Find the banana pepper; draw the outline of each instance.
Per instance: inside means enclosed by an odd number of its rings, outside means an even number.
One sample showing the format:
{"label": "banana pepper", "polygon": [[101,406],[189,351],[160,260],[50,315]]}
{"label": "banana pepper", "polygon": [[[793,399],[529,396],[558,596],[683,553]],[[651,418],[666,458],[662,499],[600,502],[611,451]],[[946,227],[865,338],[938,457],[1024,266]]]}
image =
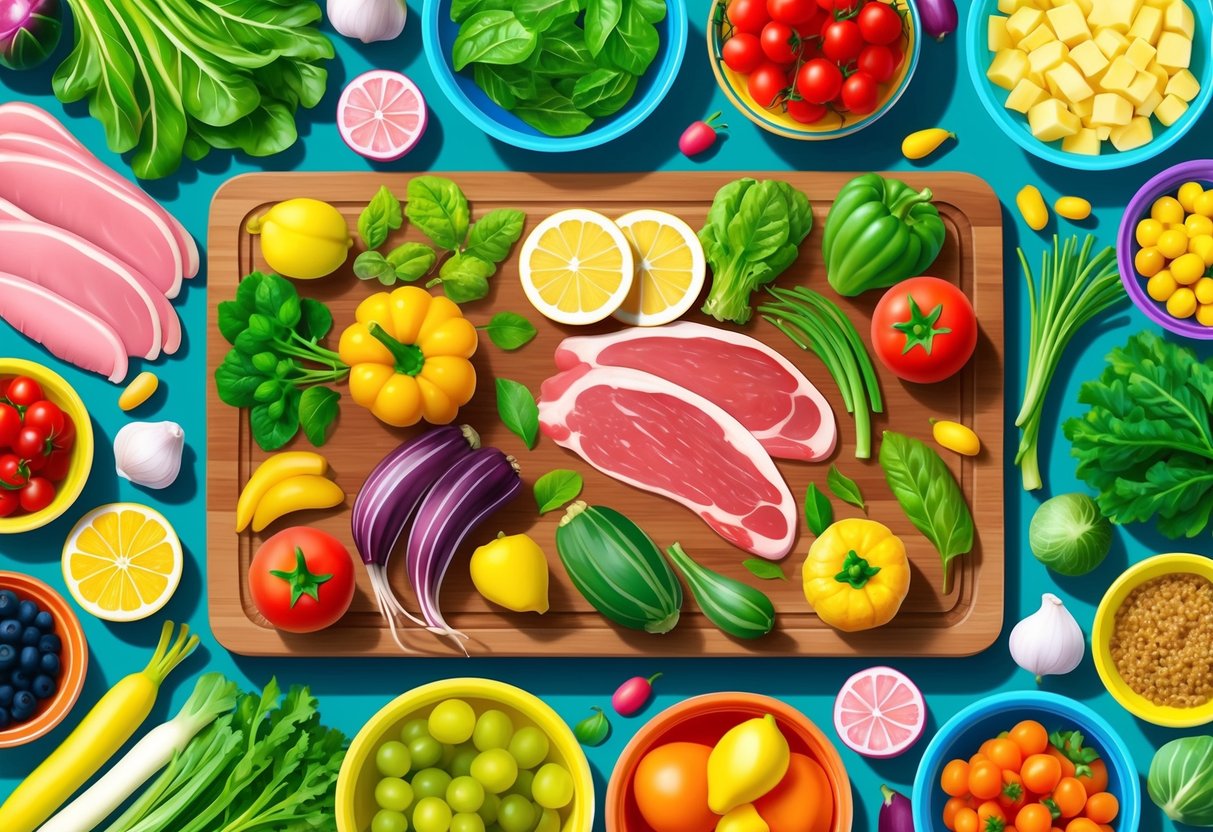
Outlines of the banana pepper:
{"label": "banana pepper", "polygon": [[435,425],[453,422],[459,408],[470,400],[476,388],[476,373],[469,359],[476,351],[478,339],[474,326],[464,318],[458,306],[447,298],[432,296],[421,287],[409,286],[374,294],[362,301],[355,311],[356,322],[344,329],[339,342],[339,358],[351,367],[349,382],[352,399],[392,426],[408,426],[424,420]]}
{"label": "banana pepper", "polygon": [[824,228],[823,255],[829,284],[843,296],[855,296],[872,289],[891,286],[907,278],[924,273],[937,257],[946,238],[946,229],[937,209],[932,203],[931,189],[916,191],[901,181],[871,173],[858,176],[843,186],[830,208]]}
{"label": "banana pepper", "polygon": [[909,563],[903,542],[884,525],[867,519],[844,519],[833,524],[812,544],[803,569],[805,597],[820,618],[829,625],[846,632],[865,630],[885,624],[895,616],[908,592],[910,577]]}

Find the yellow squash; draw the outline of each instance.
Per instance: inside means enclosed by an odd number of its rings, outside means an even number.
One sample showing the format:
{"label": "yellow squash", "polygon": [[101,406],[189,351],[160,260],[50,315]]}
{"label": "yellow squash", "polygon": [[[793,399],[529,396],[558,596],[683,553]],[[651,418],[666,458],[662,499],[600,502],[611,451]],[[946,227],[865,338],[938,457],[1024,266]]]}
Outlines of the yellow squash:
{"label": "yellow squash", "polygon": [[386,423],[395,426],[408,426],[424,420],[433,424],[447,424],[454,420],[459,408],[470,400],[476,388],[476,373],[468,359],[477,351],[477,330],[463,316],[458,306],[445,297],[434,297],[420,287],[408,286],[371,295],[356,307],[356,322],[345,329],[339,343],[340,360],[351,366],[349,382],[352,399]]}
{"label": "yellow squash", "polygon": [[324,476],[305,474],[287,478],[270,486],[256,506],[252,521],[253,532],[260,532],[281,517],[298,511],[330,508],[342,504],[346,495],[338,484]]}
{"label": "yellow squash", "polygon": [[[715,814],[727,815],[737,808],[761,798],[777,786],[787,772],[790,760],[790,749],[773,716],[768,714],[739,723],[723,735],[711,751],[708,761],[708,805]],[[739,831],[744,825],[739,822],[736,827]]]}
{"label": "yellow squash", "polygon": [[273,454],[260,464],[243,489],[238,499],[236,514],[236,532],[243,531],[253,520],[258,507],[262,500],[273,487],[290,478],[304,476],[322,476],[328,471],[328,462],[321,454],[305,451],[290,451]]}
{"label": "yellow squash", "polygon": [[498,537],[473,551],[469,566],[472,582],[479,593],[491,602],[516,612],[536,612],[542,614],[548,611],[549,566],[544,552],[532,538],[525,534],[505,535],[499,532]]}
{"label": "yellow squash", "polygon": [[895,616],[908,592],[910,577],[909,565],[904,543],[885,526],[872,520],[851,518],[835,522],[812,544],[803,569],[805,597],[821,619],[829,625],[846,632],[860,631],[883,625]]}

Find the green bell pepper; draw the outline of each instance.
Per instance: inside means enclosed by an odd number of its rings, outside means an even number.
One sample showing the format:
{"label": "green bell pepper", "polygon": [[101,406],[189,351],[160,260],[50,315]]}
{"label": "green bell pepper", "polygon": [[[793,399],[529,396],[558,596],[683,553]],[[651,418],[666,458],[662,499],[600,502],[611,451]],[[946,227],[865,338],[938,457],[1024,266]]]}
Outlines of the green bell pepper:
{"label": "green bell pepper", "polygon": [[909,277],[921,275],[933,263],[942,247],[946,234],[945,227],[937,209],[931,202],[932,192],[927,188],[918,193],[901,181],[870,173],[857,176],[841,189],[828,214],[824,231],[823,254],[829,283],[840,295],[852,297],[872,289],[891,286]]}

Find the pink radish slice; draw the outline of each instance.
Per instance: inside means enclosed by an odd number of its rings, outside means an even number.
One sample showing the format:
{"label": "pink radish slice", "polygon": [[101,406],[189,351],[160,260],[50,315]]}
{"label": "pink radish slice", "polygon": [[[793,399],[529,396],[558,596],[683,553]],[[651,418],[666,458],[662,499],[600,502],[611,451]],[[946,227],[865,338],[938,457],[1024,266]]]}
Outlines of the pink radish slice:
{"label": "pink radish slice", "polygon": [[834,724],[840,739],[851,749],[865,757],[888,758],[900,755],[912,746],[922,735],[926,721],[926,705],[921,692],[907,676],[891,667],[877,666],[855,673],[842,687],[836,698],[834,712]]}
{"label": "pink radish slice", "polygon": [[428,122],[428,111],[423,94],[413,81],[401,73],[384,70],[373,70],[360,75],[348,84],[341,95],[337,109],[337,124],[341,137],[350,148],[364,157],[378,161],[393,161],[407,154],[423,136]]}

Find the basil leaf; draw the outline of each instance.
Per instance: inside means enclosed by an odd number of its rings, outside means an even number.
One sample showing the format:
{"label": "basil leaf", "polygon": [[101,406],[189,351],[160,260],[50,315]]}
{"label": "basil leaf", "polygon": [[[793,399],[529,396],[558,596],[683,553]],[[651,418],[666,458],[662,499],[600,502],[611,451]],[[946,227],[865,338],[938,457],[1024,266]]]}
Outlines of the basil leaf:
{"label": "basil leaf", "polygon": [[366,280],[374,279],[378,280],[384,285],[390,285],[395,282],[395,269],[381,253],[372,250],[361,253],[355,260],[353,268],[354,273],[359,279]]}
{"label": "basil leaf", "polygon": [[890,488],[907,517],[922,534],[929,539],[940,555],[944,571],[944,594],[950,590],[950,562],[956,557],[971,551],[974,540],[974,526],[968,505],[960,488],[943,459],[931,448],[921,441],[893,431],[884,431],[879,453],[879,461]]}
{"label": "basil leaf", "polygon": [[488,324],[483,327],[489,336],[490,340],[500,349],[510,351],[517,349],[528,343],[536,336],[537,332],[533,324],[524,317],[516,313],[505,311],[494,315]]}
{"label": "basil leaf", "polygon": [[359,235],[365,247],[369,250],[379,249],[385,242],[390,232],[402,227],[403,219],[400,203],[386,186],[381,186],[360,215],[357,224]]}
{"label": "basil leaf", "polygon": [[507,378],[496,378],[497,407],[499,415],[505,427],[522,439],[528,449],[533,449],[538,439],[538,409],[535,399],[525,385]]}
{"label": "basil leaf", "polygon": [[742,564],[751,574],[763,580],[788,579],[779,564],[760,558],[750,558],[743,561]]}
{"label": "basil leaf", "polygon": [[471,63],[483,63],[509,65],[521,63],[531,55],[538,42],[538,35],[524,26],[512,11],[493,10],[479,12],[468,19],[461,25],[452,48],[453,68],[459,72]]}
{"label": "basil leaf", "polygon": [[543,475],[534,483],[533,490],[540,515],[559,508],[576,498],[583,488],[583,479],[577,472],[565,469],[557,469]]}
{"label": "basil leaf", "polygon": [[312,298],[302,298],[301,303],[301,319],[302,323],[300,334],[306,339],[317,341],[325,337],[331,329],[333,324],[333,317],[331,311],[322,303]]}
{"label": "basil leaf", "polygon": [[465,303],[479,300],[487,296],[489,289],[488,279],[495,271],[495,266],[472,255],[464,254],[456,254],[445,262],[440,269],[439,276],[426,284],[427,288],[440,284],[447,297],[456,303]]}
{"label": "basil leaf", "polygon": [[254,440],[262,450],[271,451],[279,449],[292,439],[298,430],[299,424],[299,408],[300,392],[294,388],[287,388],[282,398],[268,404],[257,404],[250,409],[250,423]]}
{"label": "basil leaf", "polygon": [[301,316],[301,304],[298,295],[294,295],[285,299],[283,303],[279,308],[276,316],[279,323],[284,327],[292,329],[296,327],[300,320]]}
{"label": "basil leaf", "polygon": [[318,447],[323,445],[327,438],[328,430],[337,417],[340,394],[329,387],[314,386],[303,391],[299,404],[299,420],[305,434],[311,444]]}
{"label": "basil leaf", "polygon": [[513,5],[514,0],[451,0],[450,16],[451,22],[460,23],[478,12],[494,10],[509,10]]}
{"label": "basil leaf", "polygon": [[592,122],[592,118],[577,109],[570,98],[557,91],[549,82],[537,91],[536,97],[530,100],[519,102],[515,108],[514,113],[525,122],[536,129],[550,136],[570,136],[583,132]]}
{"label": "basil leaf", "polygon": [[421,243],[407,242],[392,250],[386,257],[386,262],[393,267],[395,279],[407,282],[413,282],[429,273],[436,262],[436,254],[430,246]]}
{"label": "basil leaf", "polygon": [[634,95],[638,80],[636,76],[618,69],[599,68],[578,79],[572,93],[571,99],[574,106],[588,115],[597,118],[610,116],[622,109]]}
{"label": "basil leaf", "polygon": [[596,58],[601,54],[609,37],[621,20],[623,9],[623,0],[587,0],[583,25],[584,25],[586,44],[591,54]]}
{"label": "basil leaf", "polygon": [[605,742],[611,731],[610,722],[601,708],[595,707],[590,709],[595,713],[575,725],[572,732],[580,744],[589,747],[596,747]]}
{"label": "basil leaf", "polygon": [[473,255],[487,262],[497,264],[507,258],[512,247],[521,236],[526,217],[525,212],[513,209],[497,209],[488,213],[472,226],[468,238],[467,254]]}
{"label": "basil leaf", "polygon": [[518,0],[513,5],[514,14],[524,26],[533,31],[542,32],[550,28],[557,19],[566,16],[576,16],[579,11],[579,5],[578,0]]}
{"label": "basil leaf", "polygon": [[600,56],[606,58],[611,64],[636,76],[643,76],[655,58],[660,48],[660,37],[655,27],[644,18],[634,4],[629,0],[618,24],[608,37]]}
{"label": "basil leaf", "polygon": [[667,13],[667,6],[665,0],[630,0],[631,4],[637,11],[644,20],[652,24],[656,24],[664,19]]}
{"label": "basil leaf", "polygon": [[446,178],[434,176],[418,176],[410,180],[407,187],[407,201],[405,212],[410,222],[420,230],[440,248],[455,252],[463,243],[468,233],[469,213],[467,199],[455,183]]}
{"label": "basil leaf", "polygon": [[831,464],[827,473],[826,482],[827,487],[834,496],[846,503],[866,511],[866,506],[861,492],[857,484],[839,470],[835,464]]}
{"label": "basil leaf", "polygon": [[819,490],[815,484],[810,483],[806,491],[804,503],[804,512],[807,528],[816,536],[820,536],[833,522],[833,510],[828,498]]}

